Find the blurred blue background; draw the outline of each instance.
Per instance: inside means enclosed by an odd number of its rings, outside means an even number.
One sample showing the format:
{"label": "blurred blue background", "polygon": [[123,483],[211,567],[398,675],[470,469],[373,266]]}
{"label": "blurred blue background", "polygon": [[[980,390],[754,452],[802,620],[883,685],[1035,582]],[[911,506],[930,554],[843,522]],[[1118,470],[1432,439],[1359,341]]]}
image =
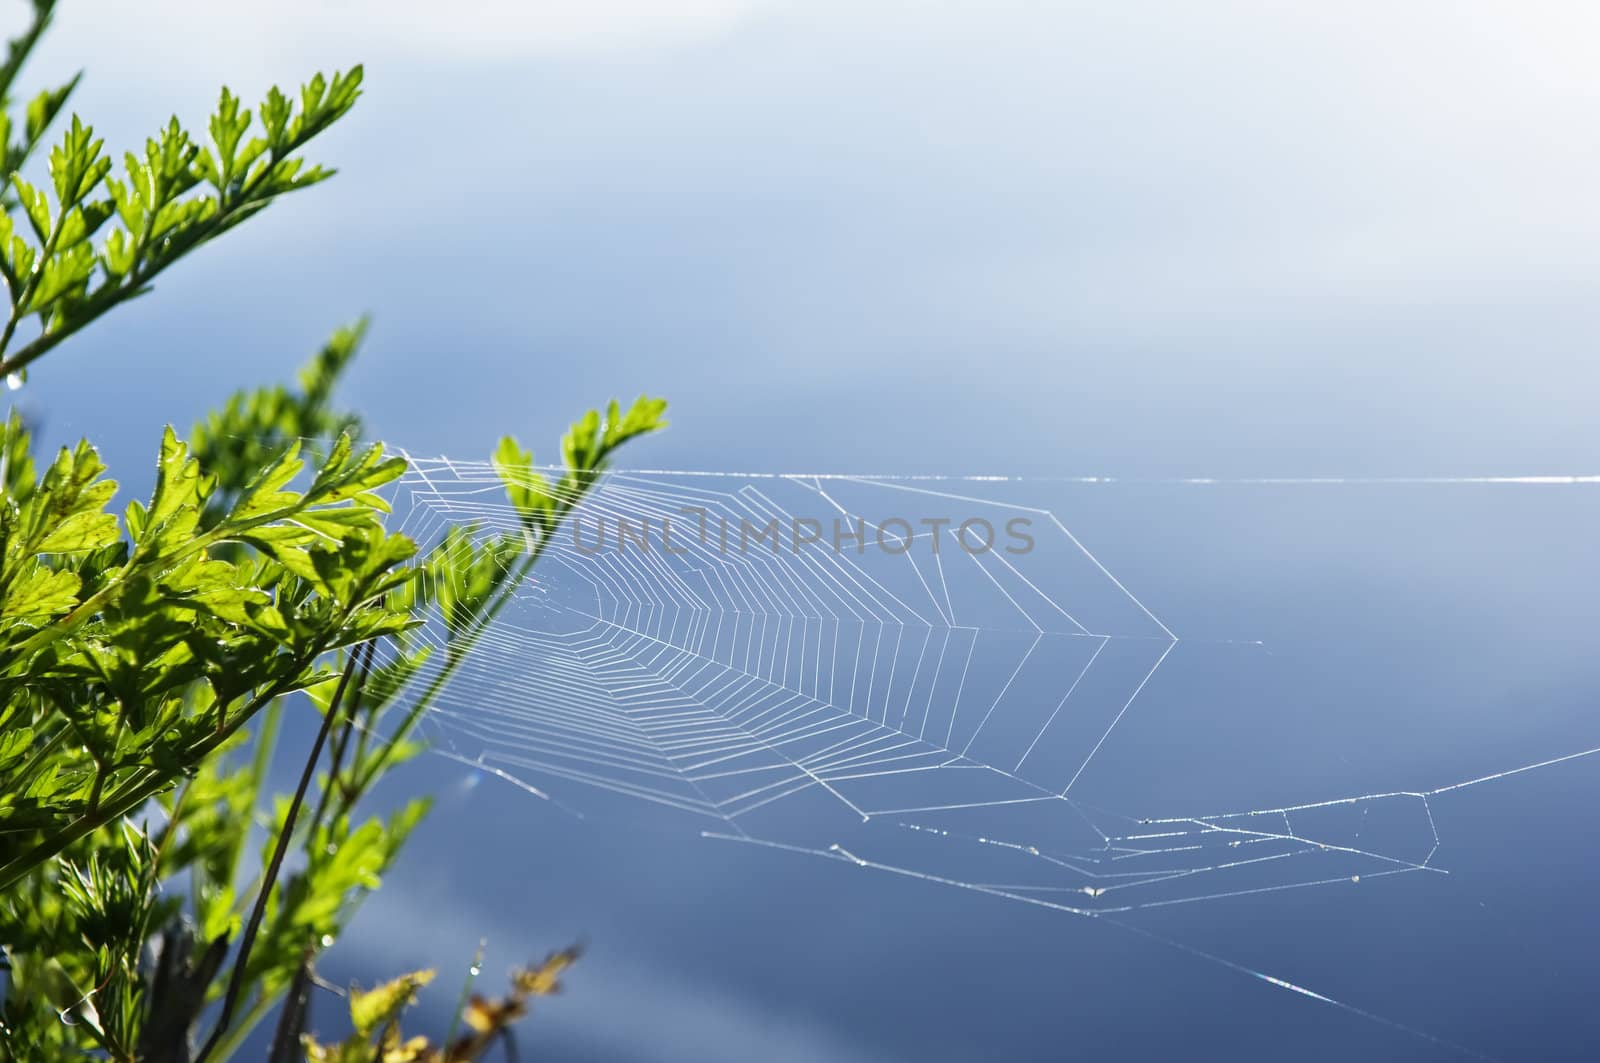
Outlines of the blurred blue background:
{"label": "blurred blue background", "polygon": [[[370,310],[375,329],[343,392],[377,435],[417,453],[477,458],[512,430],[548,459],[568,418],[611,395],[667,394],[675,427],[628,456],[656,467],[1167,477],[1467,475],[1600,472],[1596,358],[1600,163],[1593,10],[1569,4],[1166,5],[640,2],[446,5],[302,2],[245,9],[197,3],[68,4],[31,77],[89,69],[74,106],[120,149],[176,113],[198,124],[224,81],[249,98],[318,70],[367,63],[368,96],[314,152],[342,174],[164,276],[158,290],[40,364],[20,398],[54,441],[90,434],[130,487],[143,487],[161,423],[188,424],[239,384],[284,380],[334,326]],[[462,786],[461,767],[436,759],[395,780],[399,789],[445,788],[438,810],[324,967],[332,980],[372,979],[423,963],[461,972],[484,937],[489,975],[583,934],[593,950],[523,1032],[524,1057],[591,1060],[1451,1059],[1459,1052],[1103,924],[796,856],[569,819],[503,785]],[[1047,504],[1182,636],[1266,641],[1268,650],[1188,649],[1096,760],[1095,799],[1137,815],[1435,787],[1600,744],[1593,711],[1597,487],[1116,487],[1052,488]],[[1141,913],[1145,928],[1499,1059],[1593,1058],[1599,757],[1463,790],[1435,806],[1449,876],[1409,875],[1349,890],[1300,890]]]}

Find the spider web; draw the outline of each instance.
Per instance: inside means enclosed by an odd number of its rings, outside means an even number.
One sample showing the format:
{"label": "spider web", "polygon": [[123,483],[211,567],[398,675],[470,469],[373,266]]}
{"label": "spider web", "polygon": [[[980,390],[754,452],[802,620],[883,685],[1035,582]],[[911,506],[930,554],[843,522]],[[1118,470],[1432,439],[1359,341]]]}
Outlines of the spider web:
{"label": "spider web", "polygon": [[[1441,843],[1431,804],[1441,794],[1595,752],[1587,751],[1425,790],[1371,793],[1294,805],[1138,818],[1099,806],[1098,757],[1167,673],[1181,638],[1049,510],[1026,505],[1026,486],[1015,480],[631,471],[603,473],[426,717],[438,751],[583,816],[637,819],[711,838],[779,848],[1115,923],[1280,987],[1472,1055],[1477,1053],[1293,983],[1156,935],[1123,917],[1138,910],[1442,871],[1432,863]],[[453,525],[490,537],[520,526],[491,465],[408,456],[412,467],[395,492],[397,528],[425,543]],[[959,525],[974,520],[998,530],[1022,520],[1031,548],[975,550]],[[420,636],[442,645],[443,631],[431,625]],[[777,526],[771,542],[745,533]],[[814,526],[821,541],[797,541]]]}

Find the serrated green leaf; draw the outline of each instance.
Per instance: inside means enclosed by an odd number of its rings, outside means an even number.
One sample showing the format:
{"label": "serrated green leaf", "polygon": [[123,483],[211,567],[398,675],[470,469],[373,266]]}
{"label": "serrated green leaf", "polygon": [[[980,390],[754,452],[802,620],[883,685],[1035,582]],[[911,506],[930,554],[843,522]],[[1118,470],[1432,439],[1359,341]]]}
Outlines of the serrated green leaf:
{"label": "serrated green leaf", "polygon": [[82,582],[77,574],[69,571],[57,571],[40,567],[23,577],[9,589],[0,605],[0,618],[5,620],[35,618],[65,613],[78,604],[77,594]]}
{"label": "serrated green leaf", "polygon": [[40,553],[69,553],[96,550],[110,545],[117,540],[119,528],[117,519],[113,514],[93,511],[84,511],[73,514],[50,531],[34,548]]}

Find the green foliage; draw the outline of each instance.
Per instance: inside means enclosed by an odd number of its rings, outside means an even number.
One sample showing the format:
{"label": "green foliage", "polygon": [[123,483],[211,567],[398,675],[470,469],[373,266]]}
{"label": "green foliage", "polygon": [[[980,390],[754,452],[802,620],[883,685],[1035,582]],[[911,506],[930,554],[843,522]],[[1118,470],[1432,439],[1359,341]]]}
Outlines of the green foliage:
{"label": "green foliage", "polygon": [[[411,577],[412,543],[382,530],[374,489],[399,474],[402,466],[374,447],[359,452],[343,437],[303,491],[287,488],[303,467],[295,446],[258,474],[213,529],[200,531],[197,519],[215,484],[168,428],[150,502],[130,504],[122,521],[104,509],[114,489],[90,446],[65,449],[20,505],[8,494],[0,511],[0,720],[7,738],[0,773],[0,876],[7,900],[2,925],[14,969],[5,1007],[8,1021],[29,997],[29,968],[15,969],[17,927],[48,925],[44,912],[10,907],[11,898],[65,889],[71,904],[60,915],[71,936],[47,941],[51,983],[97,989],[85,995],[79,1027],[116,1058],[133,1058],[140,1011],[139,958],[151,921],[128,922],[128,889],[119,892],[102,855],[109,834],[131,831],[146,855],[122,861],[139,872],[135,894],[152,910],[161,893],[157,875],[209,864],[213,870],[237,858],[243,819],[211,815],[219,802],[235,814],[250,807],[259,776],[221,780],[206,761],[264,707],[325,678],[327,652],[403,630],[412,619],[383,607],[387,596]],[[158,868],[154,841],[126,818],[191,774],[208,795],[170,860]],[[328,861],[327,888],[373,881],[370,828],[351,849]],[[199,921],[212,938],[232,925],[211,893],[197,904]],[[248,557],[226,562],[209,556],[210,547],[229,542],[254,546]],[[42,997],[53,1011],[73,1010],[54,993]],[[380,862],[391,858],[398,834],[378,847]],[[107,935],[112,924],[129,928],[126,940]],[[94,958],[82,957],[82,941],[95,943]]]}
{"label": "green foliage", "polygon": [[[246,221],[281,196],[319,183],[334,171],[308,163],[296,152],[344,116],[359,98],[363,72],[359,66],[326,79],[319,73],[301,88],[295,101],[274,86],[253,113],[225,87],[207,124],[208,142],[199,141],[174,116],[145,142],[142,152],[124,151],[120,175],[102,140],[76,114],[47,156],[49,188],[33,184],[20,173],[77,84],[77,79],[36,96],[26,107],[20,131],[7,115],[0,127],[9,186],[0,220],[0,278],[5,284],[11,307],[0,335],[0,376],[18,373],[80,328],[120,303],[147,292],[156,276],[193,250]],[[0,80],[7,89],[48,20],[54,3],[37,2],[33,26],[12,44]],[[36,321],[36,333],[18,348],[11,348],[20,325]]]}
{"label": "green foliage", "polygon": [[[0,499],[0,724],[30,727],[36,743],[59,743],[67,750],[7,778],[0,801],[0,888],[78,837],[143,802],[167,773],[188,771],[267,701],[321,678],[315,662],[328,650],[398,630],[406,621],[372,603],[410,576],[400,567],[415,549],[409,540],[383,532],[373,489],[397,476],[404,466],[373,447],[357,455],[345,436],[304,493],[284,489],[303,467],[294,447],[261,473],[215,528],[200,532],[197,519],[214,485],[169,428],[161,446],[156,485],[148,506],[133,501],[126,510],[127,539],[106,506],[115,488],[88,443],[62,452],[23,504]],[[255,555],[237,563],[210,558],[208,548],[227,541],[256,545]]]}
{"label": "green foliage", "polygon": [[508,496],[532,542],[542,545],[582,496],[617,448],[635,437],[665,428],[666,400],[640,396],[624,415],[617,401],[610,402],[605,420],[593,409],[571,427],[560,443],[567,471],[553,485],[533,462],[533,455],[510,436],[503,437],[492,459],[495,469],[505,483]]}
{"label": "green foliage", "polygon": [[294,442],[328,440],[344,434],[359,434],[360,419],[351,412],[332,409],[330,402],[335,382],[357,353],[367,331],[366,319],[337,330],[299,374],[297,390],[278,385],[236,392],[220,409],[212,412],[192,430],[194,455],[217,483],[201,524],[209,528],[220,518],[222,509],[245,488],[253,476]]}
{"label": "green foliage", "polygon": [[[243,967],[245,1017],[221,1042],[224,1055],[291,987],[309,957],[339,936],[363,895],[376,887],[428,805],[417,800],[386,816],[356,818],[356,806],[383,774],[421,751],[409,735],[617,445],[660,424],[659,404],[641,399],[630,434],[596,432],[581,420],[563,449],[588,461],[545,488],[528,455],[508,439],[498,452],[508,490],[531,533],[485,537],[472,527],[452,527],[413,565],[411,542],[383,531],[380,487],[402,472],[402,463],[341,436],[313,474],[296,440],[233,492],[209,527],[201,518],[224,488],[195,457],[217,415],[196,431],[196,449],[165,432],[151,498],[129,504],[120,519],[107,508],[115,488],[90,445],[64,450],[38,478],[24,427],[14,416],[6,439],[7,490],[0,502],[0,874],[6,884],[0,922],[12,971],[2,1016],[12,1044],[96,1047],[119,1059],[162,1058],[151,1046],[185,1036],[223,991],[214,978],[260,884],[243,880],[253,825],[264,827],[260,867],[287,830],[285,797],[263,816],[268,770],[286,695],[301,691],[321,713],[340,713],[315,815],[292,831],[301,859],[287,880],[267,883],[262,930]],[[228,422],[259,440],[284,423],[309,423],[328,400],[325,388],[306,388],[291,416],[261,391],[234,396]],[[333,700],[335,679],[357,648],[381,637],[392,645],[341,709]],[[440,661],[416,630],[433,616],[446,635]],[[238,763],[251,721],[260,722],[252,760]],[[151,943],[163,960],[152,973],[139,960]],[[165,817],[158,829],[143,822],[153,800]],[[189,881],[186,907],[170,891],[179,878]],[[183,990],[150,991],[157,972]]]}
{"label": "green foliage", "polygon": [[[338,331],[302,371],[297,386],[241,390],[184,438],[164,430],[149,499],[112,507],[118,489],[91,443],[62,448],[46,467],[36,460],[29,428],[13,410],[0,437],[0,931],[5,977],[0,999],[0,1062],[85,1056],[151,1063],[190,1061],[193,1036],[210,1028],[200,1060],[224,1059],[278,1003],[283,1005],[271,1061],[290,1059],[301,1043],[316,956],[336,940],[428,810],[425,798],[375,816],[360,809],[376,782],[422,750],[412,732],[619,445],[664,425],[659,399],[584,415],[561,442],[564,467],[550,480],[509,436],[494,457],[523,528],[510,536],[462,526],[419,546],[385,530],[383,489],[405,469],[380,446],[358,446],[359,419],[331,404],[336,382],[360,347],[365,322]],[[225,89],[202,145],[173,119],[116,173],[100,139],[74,114],[48,157],[49,184],[37,187],[19,175],[78,81],[36,95],[13,120],[10,87],[53,12],[53,0],[33,0],[30,27],[10,44],[0,69],[0,145],[9,182],[0,198],[0,272],[11,306],[0,335],[0,376],[21,372],[67,337],[139,293],[170,263],[328,173],[295,154],[355,103],[362,72],[311,79],[294,102],[274,88],[253,114]],[[460,1017],[473,1031],[439,1049],[399,1035],[398,1016],[423,976],[352,996],[353,1039],[334,1049],[303,1041],[311,1058],[478,1059],[576,957],[571,949],[515,976],[510,997],[465,1000]],[[281,722],[290,712],[319,713],[322,728],[294,795],[273,794],[272,773]]]}
{"label": "green foliage", "polygon": [[[233,493],[209,528],[200,517],[224,488],[193,455],[208,437],[202,425],[194,449],[166,430],[150,500],[130,503],[120,519],[107,508],[115,487],[89,445],[66,450],[36,479],[25,428],[13,417],[7,436],[7,486],[0,519],[0,869],[7,885],[0,918],[12,970],[3,1019],[16,1044],[98,1047],[118,1059],[151,1058],[151,1041],[185,1035],[222,991],[213,979],[254,893],[244,858],[257,824],[269,851],[285,833],[285,797],[263,818],[268,769],[286,694],[301,691],[322,713],[341,712],[315,815],[294,832],[301,860],[286,881],[267,884],[262,931],[244,967],[245,1017],[223,1043],[224,1054],[288,991],[308,956],[338,937],[364,894],[376,887],[428,803],[357,821],[356,806],[380,777],[421,750],[408,735],[502,605],[622,436],[587,452],[591,466],[567,470],[555,487],[530,495],[531,457],[507,465],[510,442],[501,444],[508,490],[539,535],[481,536],[471,527],[452,528],[414,565],[412,543],[382,531],[380,487],[402,471],[399,462],[341,436],[313,475],[295,441]],[[392,646],[341,710],[333,702],[334,679],[356,648],[378,637]],[[284,421],[280,404],[250,402],[260,391],[234,397],[230,423],[258,439]],[[185,991],[155,994],[140,958],[152,942],[163,959],[157,970]],[[447,633],[441,662],[415,628],[431,615]],[[289,423],[308,423],[327,390],[306,388]],[[238,762],[251,721],[260,722],[252,760]],[[157,829],[139,819],[153,800],[165,816]],[[187,878],[189,904],[179,905],[169,884]],[[108,865],[108,846],[119,837],[127,854]]]}

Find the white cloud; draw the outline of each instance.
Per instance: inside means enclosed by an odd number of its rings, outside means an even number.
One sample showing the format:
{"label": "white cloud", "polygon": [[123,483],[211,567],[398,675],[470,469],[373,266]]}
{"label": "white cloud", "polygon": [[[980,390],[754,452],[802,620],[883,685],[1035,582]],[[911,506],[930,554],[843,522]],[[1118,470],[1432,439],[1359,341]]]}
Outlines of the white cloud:
{"label": "white cloud", "polygon": [[346,45],[377,46],[398,51],[490,58],[578,48],[669,44],[716,34],[761,5],[763,0],[511,0],[471,0],[450,4],[413,0],[289,0],[269,5],[218,5],[212,0],[158,0],[137,5],[83,5],[81,12],[69,9],[64,16],[108,39],[182,42],[178,54],[201,44],[210,53],[232,47],[290,52],[311,42],[333,40]]}
{"label": "white cloud", "polygon": [[94,83],[119,85],[181,103],[186,97],[209,101],[218,84],[227,83],[250,97],[268,85],[298,78],[310,71],[340,69],[359,61],[378,71],[435,79],[450,69],[572,57],[593,60],[634,58],[713,42],[736,29],[747,18],[784,0],[472,0],[442,3],[421,0],[286,0],[268,5],[217,4],[215,0],[153,0],[144,4],[64,4],[33,63],[26,83],[52,81],[78,69],[89,69]]}

